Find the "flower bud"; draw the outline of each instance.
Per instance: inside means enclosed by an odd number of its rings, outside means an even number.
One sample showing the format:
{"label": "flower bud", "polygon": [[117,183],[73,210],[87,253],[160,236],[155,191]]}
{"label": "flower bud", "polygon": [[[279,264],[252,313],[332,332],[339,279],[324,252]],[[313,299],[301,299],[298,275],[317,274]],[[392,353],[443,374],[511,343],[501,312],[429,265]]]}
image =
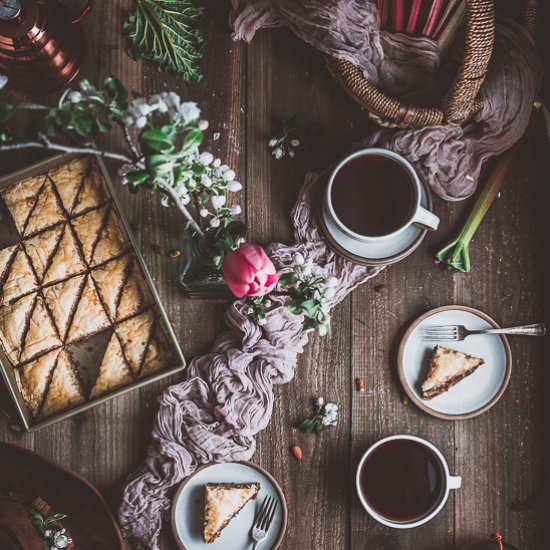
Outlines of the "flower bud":
{"label": "flower bud", "polygon": [[201,153],[199,158],[201,162],[205,165],[208,165],[212,163],[214,159],[212,153],[208,152],[205,152]]}
{"label": "flower bud", "polygon": [[272,152],[273,155],[277,160],[282,158],[284,154],[284,152],[282,148],[280,147],[276,147]]}
{"label": "flower bud", "polygon": [[269,147],[273,148],[277,146],[277,138],[273,137],[274,138],[271,138],[268,145],[269,145]]}
{"label": "flower bud", "polygon": [[230,182],[234,180],[236,176],[235,172],[233,170],[229,169],[228,170],[224,172],[223,177],[225,181]]}
{"label": "flower bud", "polygon": [[217,218],[212,218],[209,223],[211,227],[216,228],[220,226],[220,220]]}
{"label": "flower bud", "polygon": [[305,259],[303,255],[301,253],[297,252],[292,256],[292,260],[294,264],[294,265],[299,266],[303,265],[305,263]]}
{"label": "flower bud", "polygon": [[325,399],[322,397],[318,397],[316,403],[317,406],[321,406],[325,404]]}
{"label": "flower bud", "polygon": [[230,181],[227,187],[229,191],[234,192],[239,192],[241,189],[242,191],[242,185],[240,182],[236,181]]}
{"label": "flower bud", "polygon": [[202,131],[204,131],[208,129],[209,125],[208,121],[206,120],[200,120],[198,124],[198,128]]}
{"label": "flower bud", "polygon": [[199,212],[199,215],[203,218],[204,218],[208,216],[209,212],[206,208],[201,208]]}
{"label": "flower bud", "polygon": [[237,204],[233,205],[232,205],[230,209],[231,209],[231,213],[234,215],[240,215],[242,211],[241,206]]}

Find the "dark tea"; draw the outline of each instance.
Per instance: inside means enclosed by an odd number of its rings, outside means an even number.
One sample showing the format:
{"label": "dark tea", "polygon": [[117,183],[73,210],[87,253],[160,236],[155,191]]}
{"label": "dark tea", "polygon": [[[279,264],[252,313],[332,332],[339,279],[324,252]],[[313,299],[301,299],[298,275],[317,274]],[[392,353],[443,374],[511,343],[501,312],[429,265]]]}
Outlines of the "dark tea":
{"label": "dark tea", "polygon": [[362,466],[360,474],[360,486],[362,494],[369,505],[377,514],[388,520],[396,522],[408,522],[422,518],[431,511],[440,500],[444,486],[443,469],[437,457],[430,449],[415,441],[403,439],[389,441],[378,446],[368,456]]}
{"label": "dark tea", "polygon": [[410,175],[395,159],[375,154],[356,157],[343,166],[336,174],[333,181],[331,193],[332,206],[337,217],[347,228],[360,235],[375,237],[387,235],[399,229],[408,222],[412,215],[415,205],[415,187]]}

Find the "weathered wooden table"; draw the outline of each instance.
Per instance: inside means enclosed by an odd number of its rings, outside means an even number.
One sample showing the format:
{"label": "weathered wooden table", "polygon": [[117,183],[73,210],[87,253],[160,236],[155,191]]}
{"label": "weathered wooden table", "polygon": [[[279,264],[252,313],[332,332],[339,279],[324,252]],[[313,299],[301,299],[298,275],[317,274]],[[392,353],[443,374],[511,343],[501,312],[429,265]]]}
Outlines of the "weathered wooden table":
{"label": "weathered wooden table", "polygon": [[[435,248],[449,237],[471,203],[449,204],[436,199],[435,209],[443,221],[440,231],[430,236],[413,256],[390,268],[354,292],[334,312],[331,338],[314,337],[299,361],[294,382],[277,389],[273,419],[259,438],[255,460],[279,479],[289,504],[289,521],[284,550],[383,549],[391,537],[405,550],[458,549],[466,542],[500,529],[509,541],[523,550],[548,549],[550,447],[548,440],[550,374],[547,339],[511,339],[515,367],[507,393],[493,409],[476,419],[452,423],[430,417],[405,402],[396,376],[395,351],[403,328],[416,316],[432,307],[454,303],[479,307],[504,325],[540,321],[548,309],[548,268],[549,194],[546,157],[539,125],[530,130],[527,145],[471,247],[473,266],[472,274],[456,274],[437,269],[431,261]],[[307,171],[323,170],[371,129],[364,115],[329,77],[321,56],[284,30],[260,32],[251,46],[232,43],[227,23],[228,9],[225,3],[209,2],[202,83],[190,86],[156,71],[152,64],[130,61],[121,34],[121,23],[132,2],[99,2],[86,24],[89,49],[84,75],[116,75],[138,94],[173,89],[199,102],[213,132],[222,133],[211,149],[233,166],[246,186],[242,202],[253,242],[292,241],[289,213]],[[143,459],[156,407],[155,397],[177,377],[138,390],[35,434],[14,434],[2,420],[0,439],[28,447],[82,473],[96,484],[116,511],[124,479]],[[363,510],[355,494],[354,477],[357,460],[370,443],[384,436],[406,432],[428,438],[444,452],[453,472],[463,476],[464,484],[437,518],[421,528],[405,532],[392,531],[373,522]],[[146,193],[131,195],[120,185],[120,193],[140,241],[141,246],[187,357],[205,352],[223,325],[224,302],[187,300],[178,282],[178,261],[154,253],[151,244],[177,249],[182,224],[176,212],[161,207],[156,198]],[[340,405],[340,423],[320,436],[304,435],[293,427],[311,408],[311,401],[320,394]],[[296,160],[274,161],[266,144],[278,122],[295,114],[302,120],[301,142]],[[38,152],[0,155],[1,175],[41,157]],[[302,445],[305,460],[299,464],[288,452],[292,442]],[[4,89],[0,99],[22,100],[23,95]],[[367,391],[359,394],[354,387],[356,377],[364,377]],[[164,548],[174,548],[169,527],[164,534]],[[375,292],[376,285],[384,285],[386,292]]]}

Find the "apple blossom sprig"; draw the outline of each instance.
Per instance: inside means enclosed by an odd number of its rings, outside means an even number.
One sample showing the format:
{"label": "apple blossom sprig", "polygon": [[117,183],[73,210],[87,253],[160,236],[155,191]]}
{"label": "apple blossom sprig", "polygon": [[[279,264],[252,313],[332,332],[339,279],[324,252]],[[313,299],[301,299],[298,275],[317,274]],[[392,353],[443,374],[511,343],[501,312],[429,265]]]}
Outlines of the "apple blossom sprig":
{"label": "apple blossom sprig", "polygon": [[[161,201],[164,206],[176,206],[194,232],[200,235],[209,234],[215,240],[224,238],[226,229],[242,211],[238,204],[228,205],[228,194],[240,191],[242,186],[231,168],[209,152],[199,150],[209,122],[201,118],[201,111],[196,103],[183,101],[176,92],[166,92],[130,100],[128,91],[118,79],[109,77],[101,85],[84,79],[76,86],[65,90],[54,107],[32,103],[10,104],[0,103],[0,152],[28,148],[43,148],[72,153],[91,154],[116,160],[123,163],[119,171],[123,182],[136,192],[141,187],[161,194]],[[121,129],[129,152],[107,151],[95,148],[91,144],[103,134],[110,132],[115,126]],[[8,129],[8,124],[17,111],[27,111],[31,117],[28,126],[30,138],[20,139]],[[57,142],[57,138],[68,138],[72,145]]]}
{"label": "apple blossom sprig", "polygon": [[295,149],[300,146],[300,142],[297,138],[296,135],[298,128],[297,120],[294,116],[291,120],[282,120],[282,127],[279,134],[272,137],[269,141],[268,145],[274,158],[278,160],[287,155],[291,158],[295,158]]}
{"label": "apple blossom sprig", "polygon": [[294,270],[280,277],[279,284],[291,298],[287,305],[288,309],[296,315],[306,315],[303,327],[303,334],[316,330],[322,337],[330,333],[330,299],[334,297],[338,281],[336,277],[329,276],[324,268],[314,263],[309,257],[307,261],[301,253],[295,253],[292,258]]}
{"label": "apple blossom sprig", "polygon": [[338,417],[338,405],[333,403],[326,403],[324,397],[320,397],[316,399],[315,410],[315,414],[310,418],[304,419],[298,427],[302,431],[306,433],[314,433],[319,434],[325,430],[328,427],[337,425]]}
{"label": "apple blossom sprig", "polygon": [[39,532],[43,538],[43,544],[44,550],[54,550],[67,548],[73,542],[71,537],[67,533],[65,529],[58,524],[59,521],[68,517],[66,514],[56,514],[46,517],[33,507],[29,508],[29,514],[32,523]]}

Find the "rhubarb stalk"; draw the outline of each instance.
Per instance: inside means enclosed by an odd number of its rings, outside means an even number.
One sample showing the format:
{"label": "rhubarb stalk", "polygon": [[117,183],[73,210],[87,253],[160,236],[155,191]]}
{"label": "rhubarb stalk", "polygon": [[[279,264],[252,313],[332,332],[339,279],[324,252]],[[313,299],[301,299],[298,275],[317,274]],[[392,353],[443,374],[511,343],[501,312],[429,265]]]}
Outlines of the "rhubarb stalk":
{"label": "rhubarb stalk", "polygon": [[433,0],[431,8],[424,28],[422,32],[423,35],[429,37],[433,37],[433,32],[437,24],[439,15],[442,9],[445,0]]}
{"label": "rhubarb stalk", "polygon": [[413,4],[412,4],[406,29],[407,33],[414,34],[417,26],[421,10],[421,6],[422,2],[421,0],[413,0]]}
{"label": "rhubarb stalk", "polygon": [[449,270],[455,269],[462,272],[469,272],[471,268],[469,249],[470,242],[498,193],[517,157],[524,139],[521,139],[499,159],[478,198],[465,224],[456,239],[445,245],[436,255],[437,260],[448,266]]}
{"label": "rhubarb stalk", "polygon": [[378,8],[380,23],[380,27],[381,29],[385,29],[387,28],[388,16],[388,0],[378,0]]}
{"label": "rhubarb stalk", "polygon": [[441,33],[444,27],[456,10],[461,4],[465,4],[465,0],[450,0],[446,7],[435,28],[433,34],[433,38],[436,39]]}
{"label": "rhubarb stalk", "polygon": [[405,22],[404,24],[405,19],[404,12],[404,0],[393,0],[393,27],[392,32],[403,32],[405,28]]}
{"label": "rhubarb stalk", "polygon": [[454,39],[458,31],[466,19],[467,9],[466,1],[463,0],[447,23],[445,25],[440,34],[435,37],[438,42],[441,57],[443,57],[448,50]]}

